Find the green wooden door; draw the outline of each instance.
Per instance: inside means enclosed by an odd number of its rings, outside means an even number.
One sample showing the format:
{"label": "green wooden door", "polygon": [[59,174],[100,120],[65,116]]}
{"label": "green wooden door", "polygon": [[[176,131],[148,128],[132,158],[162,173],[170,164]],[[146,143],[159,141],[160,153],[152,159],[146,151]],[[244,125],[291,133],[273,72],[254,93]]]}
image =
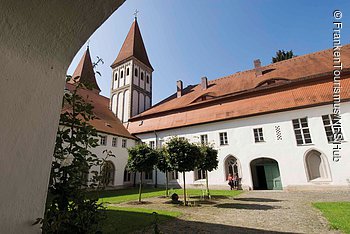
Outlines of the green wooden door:
{"label": "green wooden door", "polygon": [[282,190],[282,185],[279,171],[278,164],[265,164],[264,167],[265,174],[267,186],[268,191],[269,190]]}

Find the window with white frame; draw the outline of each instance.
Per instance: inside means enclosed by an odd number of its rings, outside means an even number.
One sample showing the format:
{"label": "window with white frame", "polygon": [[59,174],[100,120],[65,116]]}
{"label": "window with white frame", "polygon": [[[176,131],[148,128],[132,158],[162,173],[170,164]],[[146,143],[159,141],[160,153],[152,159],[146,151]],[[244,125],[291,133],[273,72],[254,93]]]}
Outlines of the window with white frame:
{"label": "window with white frame", "polygon": [[122,139],[122,148],[126,148],[127,146],[127,140],[126,139]]}
{"label": "window with white frame", "polygon": [[169,174],[169,179],[172,180],[178,180],[178,171],[174,170],[176,171],[170,171]]}
{"label": "window with white frame", "polygon": [[107,136],[103,135],[105,136],[100,136],[100,145],[107,145]]}
{"label": "window with white frame", "polygon": [[206,134],[202,135],[200,135],[200,140],[202,145],[207,145],[208,143],[208,135]]}
{"label": "window with white frame", "polygon": [[296,139],[297,145],[309,144],[312,143],[310,132],[308,124],[308,120],[306,116],[305,118],[296,119],[292,120],[294,130]]}
{"label": "window with white frame", "polygon": [[152,180],[153,178],[153,171],[152,170],[150,171],[145,172],[145,178],[144,176],[145,180]]}
{"label": "window with white frame", "polygon": [[261,128],[255,128],[254,130],[253,128],[255,142],[262,142],[264,141],[263,134],[263,129]]}
{"label": "window with white frame", "polygon": [[153,149],[155,149],[155,141],[150,141],[149,143],[149,147]]}
{"label": "window with white frame", "polygon": [[341,131],[341,126],[340,119],[336,119],[335,116],[336,115],[331,114],[329,115],[322,115],[322,118],[327,139],[329,143],[335,142],[334,141],[334,136],[335,136],[337,141],[341,141],[344,140],[343,135]]}
{"label": "window with white frame", "polygon": [[228,141],[227,132],[221,132],[220,134],[219,132],[220,140],[220,145],[228,145]]}
{"label": "window with white frame", "polygon": [[195,171],[195,180],[207,179],[206,178],[206,172],[207,171],[198,169],[196,170]]}
{"label": "window with white frame", "polygon": [[117,137],[113,137],[112,140],[112,147],[117,147]]}

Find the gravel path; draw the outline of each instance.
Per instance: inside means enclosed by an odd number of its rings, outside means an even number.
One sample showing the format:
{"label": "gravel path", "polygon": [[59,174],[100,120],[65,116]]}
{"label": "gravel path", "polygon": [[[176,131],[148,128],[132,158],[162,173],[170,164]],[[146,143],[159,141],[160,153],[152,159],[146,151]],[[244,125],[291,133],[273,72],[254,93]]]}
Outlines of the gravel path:
{"label": "gravel path", "polygon": [[[230,199],[224,198],[218,198],[214,199],[208,204],[202,204],[196,207],[181,207],[169,204],[165,204],[166,199],[157,198],[147,199],[149,203],[137,206],[149,209],[165,209],[183,212],[183,215],[176,219],[160,225],[160,228],[163,233],[341,233],[334,230],[330,230],[328,224],[319,211],[311,206],[311,202],[324,201],[350,201],[350,191],[331,191],[327,192],[321,191],[286,192],[282,191],[250,191]],[[121,204],[121,206],[131,206],[128,204]]]}

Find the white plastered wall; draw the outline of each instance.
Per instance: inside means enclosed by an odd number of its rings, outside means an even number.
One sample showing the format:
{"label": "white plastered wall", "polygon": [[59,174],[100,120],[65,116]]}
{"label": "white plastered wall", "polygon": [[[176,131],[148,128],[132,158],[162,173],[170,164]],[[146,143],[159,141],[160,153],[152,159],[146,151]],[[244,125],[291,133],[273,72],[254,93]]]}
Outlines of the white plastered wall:
{"label": "white plastered wall", "polygon": [[[242,174],[242,185],[246,188],[252,188],[253,183],[251,176],[250,162],[257,158],[265,157],[275,159],[278,163],[283,187],[292,186],[316,186],[324,184],[331,186],[347,186],[350,178],[350,171],[348,170],[350,163],[350,103],[346,102],[341,104],[342,118],[342,124],[345,141],[342,145],[342,159],[338,162],[332,161],[332,149],[333,145],[328,143],[325,132],[321,116],[332,112],[332,105],[327,105],[290,111],[233,120],[223,121],[156,132],[158,139],[162,139],[166,141],[170,136],[178,136],[185,137],[192,142],[199,142],[199,135],[208,134],[209,143],[213,143],[218,150],[219,164],[218,169],[209,173],[209,184],[227,186],[224,166],[225,158],[229,155],[236,157],[240,162]],[[324,154],[327,158],[329,165],[331,177],[331,181],[326,183],[318,183],[307,180],[304,158],[305,153],[312,149],[316,150]],[[297,146],[292,123],[292,119],[302,118],[307,116],[313,144]],[[263,128],[264,138],[265,142],[255,143],[254,139],[253,128]],[[157,140],[154,133],[149,133],[145,134],[136,134],[140,139],[146,143]],[[219,132],[227,132],[229,144],[226,146],[219,146]],[[186,183],[191,184],[198,183],[194,179],[194,172],[188,172],[186,175]],[[275,129],[276,125],[280,126],[282,133],[282,140],[277,140]],[[164,184],[164,176],[159,176],[158,180],[160,184]],[[181,183],[183,175],[179,175],[179,182]]]}
{"label": "white plastered wall", "polygon": [[64,87],[66,71],[75,54],[92,33],[122,4],[123,0],[107,0],[102,2],[75,0],[77,1],[20,1],[0,0],[0,52],[1,56],[0,61],[1,76],[0,81],[0,184],[1,189],[0,198],[0,233],[40,233],[40,225],[32,226],[33,222],[43,214],[53,150]]}

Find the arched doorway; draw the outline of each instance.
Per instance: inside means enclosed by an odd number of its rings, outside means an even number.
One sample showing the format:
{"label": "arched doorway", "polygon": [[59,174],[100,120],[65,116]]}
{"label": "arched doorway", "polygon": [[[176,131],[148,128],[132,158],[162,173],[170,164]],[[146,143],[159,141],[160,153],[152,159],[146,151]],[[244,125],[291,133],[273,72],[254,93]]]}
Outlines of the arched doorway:
{"label": "arched doorway", "polygon": [[225,165],[224,163],[225,169],[225,180],[227,180],[229,174],[233,175],[235,173],[237,174],[238,178],[242,178],[242,176],[240,164],[238,160],[234,156],[230,155],[225,159]]}
{"label": "arched doorway", "polygon": [[305,159],[305,164],[307,175],[308,182],[309,181],[329,181],[330,179],[329,165],[327,159],[324,154],[323,154],[316,150],[311,150],[306,154]]}
{"label": "arched doorway", "polygon": [[253,189],[258,190],[282,190],[282,186],[279,168],[278,163],[276,160],[268,158],[259,158],[254,160],[250,162],[253,184]]}
{"label": "arched doorway", "polygon": [[104,165],[102,170],[103,180],[103,184],[106,186],[113,186],[114,184],[115,167],[113,163],[110,161],[106,161]]}

